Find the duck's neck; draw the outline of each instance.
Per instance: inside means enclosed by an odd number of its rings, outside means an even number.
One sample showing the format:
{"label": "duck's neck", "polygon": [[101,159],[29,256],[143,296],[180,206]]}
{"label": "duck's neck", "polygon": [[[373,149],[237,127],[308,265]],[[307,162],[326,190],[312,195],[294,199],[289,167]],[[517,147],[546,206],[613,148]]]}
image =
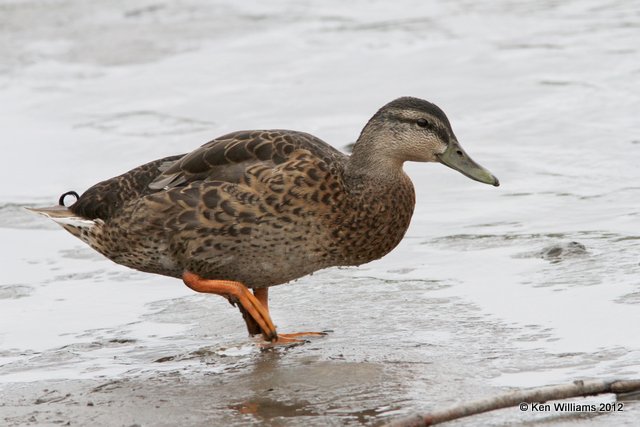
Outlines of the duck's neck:
{"label": "duck's neck", "polygon": [[386,149],[389,145],[384,142],[388,135],[371,132],[366,132],[366,127],[355,144],[346,169],[346,174],[347,178],[355,181],[362,180],[367,182],[379,184],[384,183],[392,184],[399,181],[403,181],[407,178],[403,171],[403,160],[399,159]]}
{"label": "duck's neck", "polygon": [[343,249],[338,265],[357,265],[377,259],[388,253],[400,242],[410,223],[415,203],[415,194],[411,181],[402,168],[403,162],[388,153],[380,152],[386,144],[360,137],[345,168],[345,178],[349,194],[344,205],[342,221],[336,228],[336,233],[342,239],[340,244]]}

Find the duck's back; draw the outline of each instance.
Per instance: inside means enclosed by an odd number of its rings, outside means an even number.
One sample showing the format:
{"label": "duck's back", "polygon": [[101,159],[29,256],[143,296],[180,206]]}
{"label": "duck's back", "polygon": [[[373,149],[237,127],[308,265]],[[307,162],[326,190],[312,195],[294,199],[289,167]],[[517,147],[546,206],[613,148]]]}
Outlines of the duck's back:
{"label": "duck's back", "polygon": [[123,207],[132,201],[157,191],[150,188],[149,184],[155,180],[162,171],[185,155],[176,155],[153,161],[135,168],[123,174],[96,184],[83,193],[76,203],[68,207],[74,214],[87,219],[99,219],[107,221],[120,212]]}
{"label": "duck's back", "polygon": [[[248,168],[259,165],[270,168],[286,162],[297,150],[303,150],[324,163],[336,166],[342,165],[346,159],[345,155],[316,137],[302,132],[283,130],[269,130],[267,131],[239,131],[217,138],[186,154],[172,156],[156,160],[137,167],[123,174],[98,183],[90,188],[69,208],[74,214],[89,219],[99,219],[107,221],[120,212],[124,206],[148,195],[186,186],[196,181],[217,181],[237,184],[242,181]],[[341,173],[335,169],[332,173]]]}

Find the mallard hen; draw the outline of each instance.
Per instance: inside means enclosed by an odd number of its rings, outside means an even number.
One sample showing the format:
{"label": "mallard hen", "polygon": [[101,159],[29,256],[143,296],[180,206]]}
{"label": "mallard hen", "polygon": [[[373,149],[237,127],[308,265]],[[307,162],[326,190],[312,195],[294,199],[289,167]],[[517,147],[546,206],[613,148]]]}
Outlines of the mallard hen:
{"label": "mallard hen", "polygon": [[[409,225],[414,208],[415,198],[412,182],[402,169],[404,161],[440,162],[477,181],[498,186],[498,180],[488,171],[474,162],[461,148],[443,111],[432,103],[412,97],[403,97],[386,104],[367,122],[349,156],[310,134],[287,130],[256,130],[235,132],[215,139],[189,153],[156,160],[92,186],[69,207],[64,206],[65,193],[60,199],[59,206],[32,210],[50,217],[71,233],[114,262],[142,271],[180,278],[193,290],[222,295],[240,307],[250,334],[262,334],[267,341],[279,340],[268,310],[268,289],[327,267],[360,265],[384,256],[401,241]],[[293,340],[295,335],[280,334],[280,341]]]}

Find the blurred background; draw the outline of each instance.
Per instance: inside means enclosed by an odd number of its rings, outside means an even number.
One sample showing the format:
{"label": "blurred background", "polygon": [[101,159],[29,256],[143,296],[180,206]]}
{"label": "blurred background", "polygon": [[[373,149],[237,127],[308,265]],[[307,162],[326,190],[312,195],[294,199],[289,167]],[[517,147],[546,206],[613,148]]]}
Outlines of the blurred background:
{"label": "blurred background", "polygon": [[[639,132],[640,91],[640,5],[626,1],[373,1],[128,1],[0,0],[0,134],[2,141],[0,183],[0,425],[80,425],[369,425],[512,389],[589,378],[637,378],[640,374],[640,236]],[[404,94],[427,99],[443,108],[466,152],[501,179],[499,189],[480,184],[437,164],[406,164],[418,195],[413,222],[402,244],[387,257],[359,268],[330,269],[271,290],[272,313],[280,331],[333,330],[327,337],[293,348],[263,352],[247,337],[239,312],[217,296],[195,295],[178,280],[136,272],[111,263],[50,222],[26,213],[21,206],[54,205],[62,192],[85,188],[153,159],[189,151],[215,137],[239,129],[282,128],[310,132],[340,149],[355,141],[366,121],[382,105]],[[640,403],[630,400],[621,414],[523,413],[515,409],[485,415],[453,425],[636,425]],[[588,403],[613,401],[613,395],[589,398]]]}

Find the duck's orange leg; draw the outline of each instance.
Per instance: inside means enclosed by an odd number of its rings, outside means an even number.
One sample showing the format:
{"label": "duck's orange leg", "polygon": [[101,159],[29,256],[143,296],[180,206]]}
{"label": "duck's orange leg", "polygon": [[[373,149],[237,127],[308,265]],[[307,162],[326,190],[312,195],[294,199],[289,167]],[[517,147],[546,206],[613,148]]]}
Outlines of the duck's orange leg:
{"label": "duck's orange leg", "polygon": [[268,311],[258,299],[250,292],[248,288],[241,283],[232,281],[220,280],[213,280],[205,279],[191,272],[185,271],[183,274],[183,282],[190,288],[198,292],[217,294],[223,296],[233,303],[237,303],[241,308],[241,312],[246,313],[245,320],[249,328],[249,322],[246,318],[250,317],[257,329],[257,333],[261,333],[267,341],[273,342],[278,340],[276,329],[271,319]]}
{"label": "duck's orange leg", "polygon": [[[278,334],[278,338],[276,343],[283,344],[290,343],[303,342],[297,339],[296,338],[311,336],[323,336],[327,333],[319,332],[302,332],[300,333]],[[254,289],[253,291],[256,298],[268,312],[268,294],[269,288],[260,288],[258,289]],[[252,332],[252,330],[255,330],[255,321],[252,325],[250,321],[247,321],[247,317],[245,315],[245,321],[246,321],[248,330],[250,334],[255,335],[260,332]]]}

